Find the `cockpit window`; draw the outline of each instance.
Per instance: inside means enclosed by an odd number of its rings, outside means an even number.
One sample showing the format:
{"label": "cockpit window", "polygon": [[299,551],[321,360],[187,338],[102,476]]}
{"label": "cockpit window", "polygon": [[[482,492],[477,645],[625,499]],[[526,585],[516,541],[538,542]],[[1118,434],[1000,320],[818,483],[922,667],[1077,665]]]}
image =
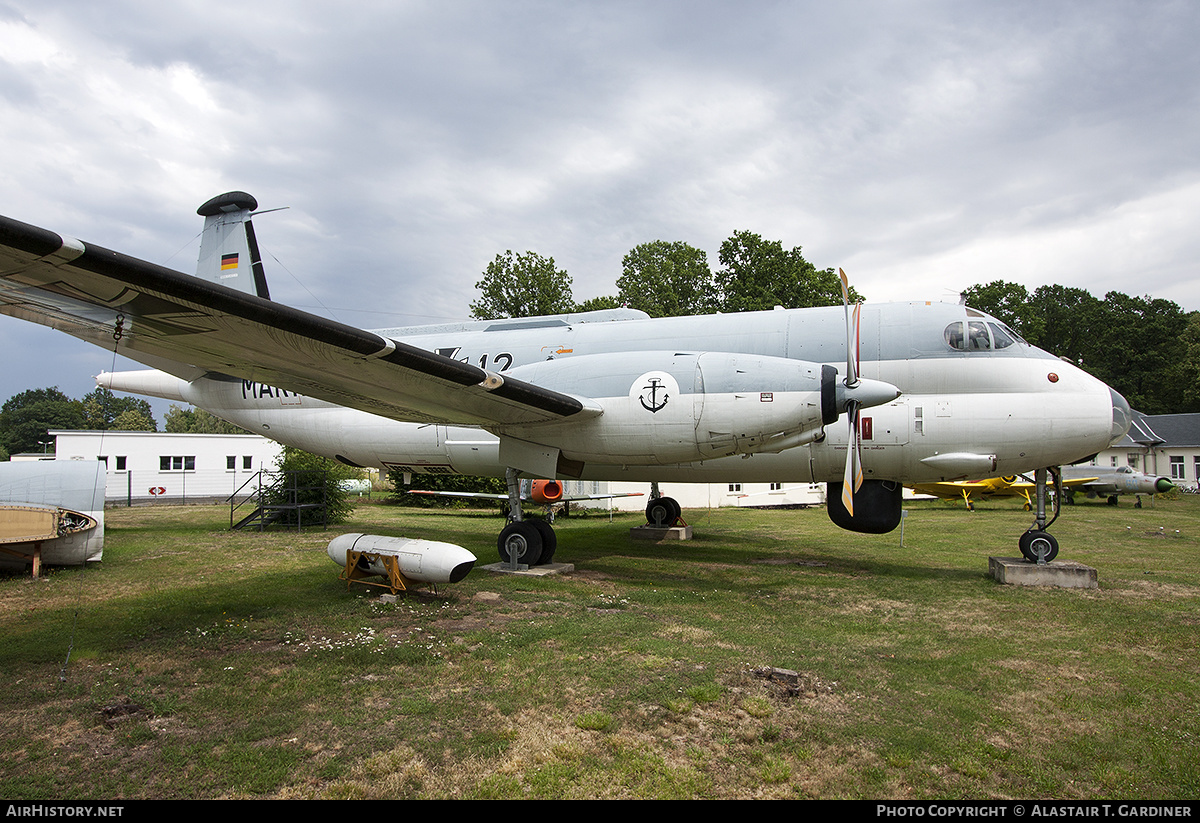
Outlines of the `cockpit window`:
{"label": "cockpit window", "polygon": [[[996,321],[968,320],[965,324],[960,321],[953,322],[946,327],[944,334],[945,341],[951,348],[960,351],[980,351],[1005,349],[1022,339],[1007,326]],[[966,330],[964,335],[964,325]]]}
{"label": "cockpit window", "polygon": [[947,343],[952,349],[959,350],[965,350],[966,347],[963,332],[963,326],[961,322],[953,322],[946,327],[944,334],[945,339]]}
{"label": "cockpit window", "polygon": [[992,333],[993,339],[993,345],[995,349],[1002,349],[1012,345],[1015,341],[1002,324],[992,322],[988,324]]}
{"label": "cockpit window", "polygon": [[968,350],[986,350],[991,348],[991,341],[988,332],[987,325],[981,321],[968,321]]}

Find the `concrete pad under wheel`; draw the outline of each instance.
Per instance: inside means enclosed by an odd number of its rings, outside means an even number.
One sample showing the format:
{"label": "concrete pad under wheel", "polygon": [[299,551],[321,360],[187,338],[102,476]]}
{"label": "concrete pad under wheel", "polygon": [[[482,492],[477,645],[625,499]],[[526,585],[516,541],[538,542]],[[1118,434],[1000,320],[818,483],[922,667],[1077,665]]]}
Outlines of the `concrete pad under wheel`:
{"label": "concrete pad under wheel", "polygon": [[989,557],[989,576],[1002,584],[1032,586],[1051,586],[1069,588],[1098,588],[1098,575],[1096,569],[1076,562],[1055,560],[1041,566],[1022,558],[1009,558]]}
{"label": "concrete pad under wheel", "polygon": [[538,577],[559,574],[564,574],[573,572],[575,568],[573,563],[552,563],[534,566],[522,569],[512,569],[507,562],[503,561],[486,565],[480,568],[491,572],[513,574]]}
{"label": "concrete pad under wheel", "polygon": [[663,528],[647,525],[630,528],[630,536],[637,539],[657,541],[670,540],[686,540],[692,538],[692,526],[678,526]]}

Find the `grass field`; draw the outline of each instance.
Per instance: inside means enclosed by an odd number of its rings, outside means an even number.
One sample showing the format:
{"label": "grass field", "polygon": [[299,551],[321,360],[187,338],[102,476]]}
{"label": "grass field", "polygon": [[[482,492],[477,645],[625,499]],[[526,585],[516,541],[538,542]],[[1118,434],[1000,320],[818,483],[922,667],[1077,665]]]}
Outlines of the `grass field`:
{"label": "grass field", "polygon": [[[1197,798],[1200,791],[1200,497],[1187,495],[1142,508],[1086,503],[1067,508],[1054,528],[1065,558],[1097,567],[1099,590],[1032,589],[998,585],[986,577],[989,555],[1012,556],[1029,516],[1012,503],[980,504],[974,514],[942,502],[910,503],[903,537],[853,535],[832,527],[823,511],[688,510],[696,539],[664,546],[629,539],[636,517],[560,519],[558,560],[576,563],[575,574],[535,579],[474,571],[463,583],[383,604],[377,590],[345,586],[323,548],[336,533],[355,531],[430,538],[462,544],[490,563],[502,520],[490,513],[442,513],[366,505],[345,526],[326,532],[230,533],[227,509],[202,507],[116,509],[108,513],[105,559],[94,568],[53,570],[45,581],[0,577],[0,686],[0,798],[13,799],[252,798]],[[761,676],[772,666],[799,673],[789,684]]]}

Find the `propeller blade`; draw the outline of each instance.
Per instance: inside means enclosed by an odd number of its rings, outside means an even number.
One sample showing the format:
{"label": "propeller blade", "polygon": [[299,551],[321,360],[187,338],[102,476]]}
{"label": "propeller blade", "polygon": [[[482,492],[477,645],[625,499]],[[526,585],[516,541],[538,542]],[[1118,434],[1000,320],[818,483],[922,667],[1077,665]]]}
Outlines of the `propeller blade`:
{"label": "propeller blade", "polygon": [[847,387],[854,387],[858,381],[859,345],[859,326],[861,314],[861,305],[856,303],[852,314],[849,299],[849,290],[848,277],[843,270],[839,268],[839,274],[846,317],[847,333],[847,359],[846,382]]}
{"label": "propeller blade", "polygon": [[863,478],[860,444],[858,435],[859,419],[859,407],[855,401],[850,401],[847,407],[847,413],[850,427],[847,448],[847,459],[843,478],[842,503],[847,513],[853,518],[854,512],[853,503],[854,493],[862,486]]}
{"label": "propeller blade", "polygon": [[861,313],[862,307],[861,303],[856,303],[853,312],[853,370],[849,373],[850,382],[849,386],[855,386],[859,382],[860,368],[860,335]]}
{"label": "propeller blade", "polygon": [[893,386],[868,380],[860,387],[859,379],[861,303],[855,303],[852,313],[850,306],[848,276],[839,268],[843,300],[846,315],[847,333],[847,366],[845,382],[847,400],[846,411],[849,422],[849,436],[847,446],[847,458],[843,478],[842,503],[845,510],[850,516],[854,516],[854,494],[861,488],[864,479],[859,431],[859,411],[863,403],[851,397],[851,393],[870,395],[869,405],[877,405],[895,398],[900,392]]}

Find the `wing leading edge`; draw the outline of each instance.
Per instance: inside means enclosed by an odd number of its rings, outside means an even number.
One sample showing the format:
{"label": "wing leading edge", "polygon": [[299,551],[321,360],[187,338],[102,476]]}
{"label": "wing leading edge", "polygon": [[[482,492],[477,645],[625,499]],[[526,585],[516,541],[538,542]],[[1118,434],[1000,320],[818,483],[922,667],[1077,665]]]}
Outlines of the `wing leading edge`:
{"label": "wing leading edge", "polygon": [[186,367],[253,380],[398,420],[473,425],[530,424],[598,413],[598,408],[580,398],[502,376],[437,354],[217,284],[0,216],[0,313],[56,328],[93,344],[159,367],[163,358]]}

